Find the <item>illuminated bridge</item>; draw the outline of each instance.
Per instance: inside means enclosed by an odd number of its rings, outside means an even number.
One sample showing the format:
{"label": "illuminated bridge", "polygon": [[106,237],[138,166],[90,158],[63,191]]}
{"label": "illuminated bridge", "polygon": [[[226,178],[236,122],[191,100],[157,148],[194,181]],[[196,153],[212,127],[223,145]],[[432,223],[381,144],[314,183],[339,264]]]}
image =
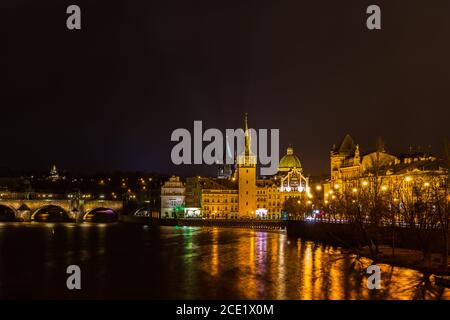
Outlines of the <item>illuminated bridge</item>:
{"label": "illuminated bridge", "polygon": [[122,201],[97,199],[93,200],[79,199],[21,199],[17,197],[13,199],[0,199],[0,221],[11,221],[15,220],[24,221],[49,221],[53,222],[84,221],[116,221],[123,207]]}

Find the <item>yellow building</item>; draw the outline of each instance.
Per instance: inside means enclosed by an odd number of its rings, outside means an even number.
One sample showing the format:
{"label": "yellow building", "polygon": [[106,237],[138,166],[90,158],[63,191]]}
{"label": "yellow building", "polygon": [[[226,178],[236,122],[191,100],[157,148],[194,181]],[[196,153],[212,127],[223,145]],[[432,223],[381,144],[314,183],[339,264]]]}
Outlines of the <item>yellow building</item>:
{"label": "yellow building", "polygon": [[238,217],[252,218],[256,216],[257,202],[256,193],[256,171],[257,157],[253,153],[250,146],[251,146],[250,136],[248,126],[247,113],[245,116],[245,145],[243,153],[238,156],[237,165],[238,192],[239,194],[239,210]]}
{"label": "yellow building", "polygon": [[284,202],[290,198],[304,199],[306,194],[310,198],[309,178],[304,176],[302,166],[292,147],[288,148],[286,154],[280,159],[277,174],[264,179],[257,179],[257,156],[252,152],[247,115],[245,115],[245,147],[243,153],[237,156],[235,173],[229,178],[216,178],[196,177],[188,178],[186,184],[186,216],[191,217],[215,218],[272,219],[278,219],[282,217]]}
{"label": "yellow building", "polygon": [[324,187],[325,197],[330,195],[333,191],[346,192],[357,191],[359,187],[364,187],[368,186],[376,181],[377,187],[384,191],[403,188],[411,185],[411,181],[420,181],[424,183],[432,177],[446,177],[448,171],[444,163],[433,156],[429,154],[421,152],[411,152],[404,154],[395,155],[386,152],[381,144],[378,146],[377,150],[360,155],[359,147],[354,141],[351,136],[347,134],[338,146],[333,146],[330,155],[330,184]]}
{"label": "yellow building", "polygon": [[237,218],[239,210],[238,191],[236,187],[236,184],[229,180],[205,178],[204,177],[202,185],[202,195],[201,200],[202,216],[206,218]]}

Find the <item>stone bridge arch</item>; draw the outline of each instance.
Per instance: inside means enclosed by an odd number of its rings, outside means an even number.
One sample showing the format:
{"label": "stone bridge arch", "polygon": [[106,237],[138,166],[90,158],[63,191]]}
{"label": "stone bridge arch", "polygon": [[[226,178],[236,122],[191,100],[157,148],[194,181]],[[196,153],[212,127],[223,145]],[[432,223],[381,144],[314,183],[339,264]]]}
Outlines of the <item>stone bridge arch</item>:
{"label": "stone bridge arch", "polygon": [[33,214],[38,210],[45,207],[53,205],[61,208],[70,214],[70,200],[50,200],[52,199],[44,200],[16,199],[3,199],[5,200],[0,200],[0,204],[11,208],[15,211],[16,219],[27,221],[31,220]]}
{"label": "stone bridge arch", "polygon": [[124,207],[122,201],[112,200],[88,200],[66,199],[0,199],[0,206],[4,206],[13,210],[17,219],[25,221],[30,221],[35,213],[39,210],[46,207],[51,206],[59,207],[68,213],[70,219],[80,221],[84,218],[85,214],[97,208],[104,208],[113,210],[118,216]]}
{"label": "stone bridge arch", "polygon": [[0,221],[14,221],[17,216],[17,211],[15,208],[10,206],[6,204],[0,204]]}
{"label": "stone bridge arch", "polygon": [[[30,218],[33,221],[46,221],[48,216],[50,215],[50,221],[67,222],[74,218],[70,216],[69,212],[60,206],[53,204],[49,204],[39,208],[33,212]],[[45,219],[44,219],[40,216],[45,216]]]}
{"label": "stone bridge arch", "polygon": [[114,210],[110,208],[104,207],[97,207],[90,210],[83,214],[82,221],[95,222],[112,222],[117,221],[119,217],[117,212]]}
{"label": "stone bridge arch", "polygon": [[81,221],[91,221],[106,222],[117,221],[122,210],[123,206],[122,201],[102,200],[92,200],[84,203],[83,208],[83,212],[81,217]]}
{"label": "stone bridge arch", "polygon": [[102,208],[107,208],[113,210],[117,213],[121,212],[123,208],[123,204],[122,201],[110,200],[93,200],[89,201],[85,201],[83,205],[83,212],[87,213],[93,210],[93,209]]}

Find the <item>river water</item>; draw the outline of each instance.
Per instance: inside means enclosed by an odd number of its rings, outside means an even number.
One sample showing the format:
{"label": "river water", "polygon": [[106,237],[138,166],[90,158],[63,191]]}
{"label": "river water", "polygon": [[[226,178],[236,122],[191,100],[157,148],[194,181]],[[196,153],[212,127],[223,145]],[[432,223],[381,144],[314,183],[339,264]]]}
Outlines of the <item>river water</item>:
{"label": "river water", "polygon": [[[153,227],[115,223],[110,224],[30,223],[0,223],[0,298],[57,299],[293,299],[450,299],[450,290],[434,286],[419,272],[410,269],[380,265],[382,272],[382,290],[367,290],[365,270],[370,262],[367,258],[357,260],[354,255],[343,253],[339,248],[288,237],[284,232],[272,232],[225,228],[169,227]],[[81,290],[68,290],[66,286],[68,265],[78,265],[81,269]]]}

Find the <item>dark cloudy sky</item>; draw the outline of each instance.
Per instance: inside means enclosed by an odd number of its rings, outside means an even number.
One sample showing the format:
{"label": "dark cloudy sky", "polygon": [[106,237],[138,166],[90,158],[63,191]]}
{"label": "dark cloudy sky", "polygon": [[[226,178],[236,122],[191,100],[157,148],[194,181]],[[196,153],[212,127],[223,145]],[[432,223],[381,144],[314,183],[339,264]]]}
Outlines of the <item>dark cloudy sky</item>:
{"label": "dark cloudy sky", "polygon": [[[308,174],[328,172],[329,149],[349,131],[360,144],[362,151],[372,148],[377,137],[382,135],[390,152],[406,151],[410,145],[438,150],[444,138],[450,138],[449,122],[450,68],[450,2],[446,0],[425,1],[397,0],[383,1],[348,0],[339,1],[221,0],[107,1],[15,0],[1,3],[1,84],[0,91],[2,156],[0,166],[14,168],[48,168],[52,162],[67,170],[140,170],[165,172],[204,173],[207,167],[174,167],[170,161],[170,133],[180,126],[192,130],[193,120],[203,120],[205,127],[230,128],[242,127],[243,113],[248,112],[251,126],[257,128],[280,128],[282,152],[289,143],[293,145]],[[382,31],[370,31],[365,28],[366,9],[369,4],[378,4],[382,10]],[[82,11],[82,31],[66,30],[66,6],[78,4]]]}

